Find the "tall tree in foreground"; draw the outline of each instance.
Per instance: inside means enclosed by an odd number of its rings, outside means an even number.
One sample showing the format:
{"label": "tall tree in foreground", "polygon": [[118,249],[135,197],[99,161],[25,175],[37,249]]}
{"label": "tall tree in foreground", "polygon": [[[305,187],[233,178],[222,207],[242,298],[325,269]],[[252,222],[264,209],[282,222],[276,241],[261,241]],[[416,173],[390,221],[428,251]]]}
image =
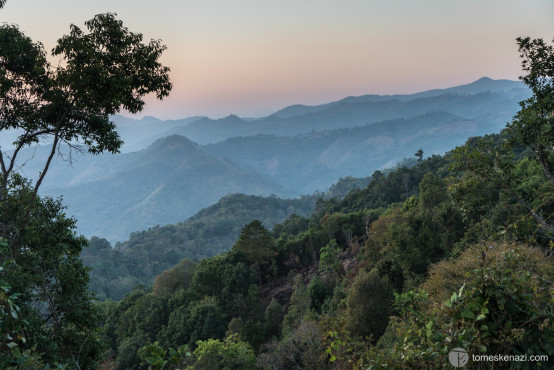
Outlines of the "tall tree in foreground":
{"label": "tall tree in foreground", "polygon": [[[13,366],[21,360],[21,353],[35,353],[48,364],[71,364],[72,368],[95,368],[103,347],[99,334],[99,314],[92,295],[88,289],[88,270],[83,264],[80,258],[81,249],[86,245],[86,239],[75,235],[75,220],[66,218],[60,201],[48,198],[42,199],[38,198],[32,209],[27,223],[18,236],[21,247],[18,251],[17,259],[13,258],[5,248],[0,249],[0,261],[10,261],[0,272],[0,280],[6,281],[19,308],[17,315],[11,315],[5,323],[3,316],[0,325],[5,338],[0,338],[0,368]],[[0,203],[0,222],[8,222],[22,204],[32,196],[32,189],[25,180],[17,177],[9,183],[10,191]]]}
{"label": "tall tree in foreground", "polygon": [[[516,115],[503,134],[503,143],[496,143],[493,137],[478,138],[472,145],[467,144],[454,150],[455,168],[468,172],[504,191],[508,196],[524,207],[535,220],[547,239],[554,233],[554,225],[551,219],[554,200],[554,60],[554,48],[540,39],[517,38],[523,68],[527,75],[520,77],[534,94],[528,99],[520,102],[521,109]],[[516,153],[520,153],[527,149],[531,154],[528,160],[531,165],[537,163],[542,171],[546,184],[541,184],[542,189],[537,192],[537,186],[530,185],[528,176],[521,176],[522,162],[516,163]]]}
{"label": "tall tree in foreground", "polygon": [[[42,44],[34,42],[13,25],[0,25],[0,136],[9,131],[18,135],[11,148],[0,148],[0,261],[10,261],[0,269],[2,304],[0,327],[0,367],[21,366],[22,359],[50,365],[67,365],[71,368],[97,368],[103,345],[99,337],[99,314],[88,288],[88,272],[79,255],[87,240],[75,234],[75,220],[66,217],[60,200],[38,198],[37,193],[52,160],[62,144],[67,144],[71,150],[87,151],[94,154],[106,151],[117,153],[122,143],[109,117],[123,109],[135,114],[144,107],[143,95],[154,92],[159,99],[167,96],[172,86],[168,77],[169,70],[158,61],[165,48],[158,40],[143,45],[142,35],[132,33],[112,14],[101,14],[86,23],[88,34],[72,24],[70,34],[59,39],[51,54],[62,58],[55,66],[48,62]],[[53,145],[34,186],[17,174],[21,150],[42,141]],[[7,311],[11,316],[9,321],[4,320]],[[15,298],[17,310],[13,304]]]}
{"label": "tall tree in foreground", "polygon": [[553,163],[552,155],[554,139],[554,93],[554,49],[552,45],[548,45],[541,39],[532,39],[528,38],[517,38],[522,60],[522,68],[527,74],[521,78],[534,94],[528,99],[520,102],[521,109],[508,126],[508,130],[512,135],[513,142],[517,144],[524,144],[532,149],[550,183],[554,186]]}
{"label": "tall tree in foreground", "polygon": [[278,253],[269,248],[273,245],[273,239],[266,228],[257,220],[253,220],[243,228],[239,237],[234,247],[243,253],[245,257],[251,264],[258,276],[258,280],[260,287],[262,283],[262,267],[268,264],[277,254]]}
{"label": "tall tree in foreground", "polygon": [[[16,171],[21,164],[17,160],[22,149],[42,141],[49,143],[52,147],[33,189],[35,197],[48,170],[50,163],[62,144],[67,144],[71,150],[86,151],[96,154],[106,151],[114,153],[118,151],[122,143],[109,117],[123,109],[133,113],[141,111],[144,105],[143,96],[153,92],[159,100],[168,95],[172,87],[169,77],[169,68],[162,65],[158,60],[166,47],[154,39],[147,44],[142,43],[142,35],[130,32],[115,15],[110,13],[98,15],[85,23],[88,33],[71,24],[70,34],[60,38],[52,52],[52,56],[61,58],[59,63],[51,64],[41,43],[35,42],[21,32],[17,26],[5,24],[0,27],[0,134],[11,130],[18,135],[12,147],[0,149],[0,201],[4,198],[10,175]],[[23,222],[28,217],[34,197],[24,210]]]}

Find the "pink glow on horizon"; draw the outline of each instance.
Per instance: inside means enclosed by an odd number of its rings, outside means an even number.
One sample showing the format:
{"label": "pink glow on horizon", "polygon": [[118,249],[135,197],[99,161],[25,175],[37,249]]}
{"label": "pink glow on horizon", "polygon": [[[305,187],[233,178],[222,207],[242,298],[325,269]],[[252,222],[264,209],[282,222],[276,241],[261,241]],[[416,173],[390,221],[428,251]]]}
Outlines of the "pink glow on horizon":
{"label": "pink glow on horizon", "polygon": [[517,36],[540,37],[550,41],[554,35],[554,3],[550,0],[492,0],[484,2],[479,0],[452,1],[434,0],[421,1],[397,0],[388,2],[365,0],[320,0],[265,2],[257,0],[238,0],[231,2],[220,0],[187,1],[169,0],[155,2],[140,0],[130,2],[121,0],[71,1],[8,0],[4,9],[0,10],[0,22],[16,23],[33,39],[44,43],[47,50],[51,49],[58,37],[68,32],[70,22],[83,28],[83,22],[99,12],[115,11],[131,31],[144,33],[145,39],[159,38],[169,47],[162,60],[171,67],[174,88],[170,97],[161,102],[148,98],[148,105],[139,116],[152,115],[164,119],[171,119],[197,115],[207,115],[215,118],[233,114],[241,116],[262,116],[292,104],[316,105],[336,100],[348,96],[409,93],[470,83],[484,76],[496,79],[517,79],[521,72],[515,40]]}

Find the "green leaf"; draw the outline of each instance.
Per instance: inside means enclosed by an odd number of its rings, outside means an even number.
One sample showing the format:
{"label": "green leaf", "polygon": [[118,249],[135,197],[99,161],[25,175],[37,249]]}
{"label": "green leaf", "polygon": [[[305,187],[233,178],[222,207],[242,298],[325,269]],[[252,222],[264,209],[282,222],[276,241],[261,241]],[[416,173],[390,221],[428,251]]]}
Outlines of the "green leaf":
{"label": "green leaf", "polygon": [[477,344],[477,348],[482,352],[486,353],[487,349],[487,347],[481,344]]}
{"label": "green leaf", "polygon": [[461,314],[462,317],[470,319],[475,319],[475,316],[473,312],[469,311],[463,311]]}
{"label": "green leaf", "polygon": [[512,322],[511,320],[507,320],[504,325],[505,329],[509,330],[509,328],[510,330],[512,326]]}
{"label": "green leaf", "polygon": [[155,363],[157,359],[153,357],[146,357],[145,359],[149,364],[153,364]]}

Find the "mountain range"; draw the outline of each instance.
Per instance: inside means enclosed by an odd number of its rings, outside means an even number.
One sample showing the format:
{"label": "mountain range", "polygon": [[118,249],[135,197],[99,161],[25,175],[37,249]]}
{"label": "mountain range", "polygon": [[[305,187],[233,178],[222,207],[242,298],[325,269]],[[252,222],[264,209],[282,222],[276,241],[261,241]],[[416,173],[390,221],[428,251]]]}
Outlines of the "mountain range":
{"label": "mountain range", "polygon": [[[518,102],[530,96],[530,92],[522,82],[507,80],[494,80],[484,77],[472,83],[445,89],[436,89],[408,95],[367,95],[356,97],[348,97],[335,102],[315,106],[295,105],[284,108],[266,117],[255,119],[245,119],[232,115],[219,119],[211,119],[207,117],[194,117],[190,119],[159,122],[150,118],[138,121],[138,127],[148,122],[150,126],[156,125],[156,133],[150,140],[173,134],[180,134],[200,144],[216,143],[232,137],[264,134],[292,136],[313,131],[346,128],[365,125],[386,120],[411,117],[437,111],[447,112],[491,125],[491,132],[504,125],[519,108]],[[136,148],[134,137],[130,134],[122,133],[123,140],[132,142],[130,148]],[[118,127],[130,122],[122,117],[114,117]],[[161,127],[167,128],[165,132],[160,132]]]}
{"label": "mountain range", "polygon": [[[443,153],[462,143],[470,137],[499,131],[519,108],[518,102],[529,96],[530,92],[519,82],[484,78],[470,84],[441,90],[433,90],[410,95],[348,97],[339,101],[317,106],[292,105],[261,119],[243,119],[236,116],[215,120],[204,117],[193,117],[180,120],[162,121],[152,117],[135,120],[119,116],[113,117],[125,144],[121,155],[72,155],[72,166],[59,159],[52,164],[41,191],[43,195],[63,196],[69,214],[77,218],[79,232],[87,236],[97,235],[112,242],[125,240],[131,232],[154,226],[181,222],[231,192],[268,196],[293,197],[325,190],[340,178],[348,176],[367,177],[376,170],[391,167],[422,148],[425,156]],[[36,158],[24,164],[21,171],[30,179],[39,171],[42,152],[49,149],[45,146],[27,150],[26,158]]]}

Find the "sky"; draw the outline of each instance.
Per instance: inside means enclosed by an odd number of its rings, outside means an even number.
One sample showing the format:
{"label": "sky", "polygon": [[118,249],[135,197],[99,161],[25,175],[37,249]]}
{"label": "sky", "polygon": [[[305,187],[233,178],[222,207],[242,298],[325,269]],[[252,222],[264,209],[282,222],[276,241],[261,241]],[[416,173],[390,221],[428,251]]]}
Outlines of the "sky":
{"label": "sky", "polygon": [[60,36],[68,33],[70,23],[85,29],[84,22],[99,13],[115,12],[131,32],[143,33],[146,40],[160,39],[168,48],[160,61],[171,68],[171,77],[174,87],[169,97],[160,102],[148,96],[146,108],[135,117],[149,115],[164,119],[175,119],[198,115],[216,118],[234,114],[244,117],[263,116],[292,104],[317,105],[350,96],[369,94],[402,94],[466,84],[485,76],[495,79],[517,79],[521,73],[520,61],[515,40],[520,35],[552,41],[554,37],[554,0],[285,0],[159,0],[153,1],[131,0],[8,0],[4,8],[0,10],[0,22],[18,24],[23,32],[34,40],[42,42],[47,50],[51,50]]}

